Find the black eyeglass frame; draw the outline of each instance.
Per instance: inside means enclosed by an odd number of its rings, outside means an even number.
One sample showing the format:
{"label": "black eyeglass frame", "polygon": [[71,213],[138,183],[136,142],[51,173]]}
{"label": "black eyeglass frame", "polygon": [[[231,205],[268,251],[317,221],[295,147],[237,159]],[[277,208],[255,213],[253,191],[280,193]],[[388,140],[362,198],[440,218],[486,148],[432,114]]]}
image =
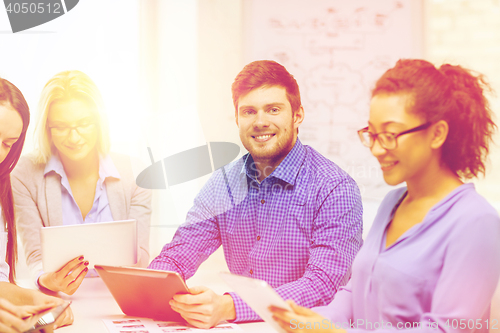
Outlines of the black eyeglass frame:
{"label": "black eyeglass frame", "polygon": [[[399,133],[385,132],[376,133],[372,133],[368,131],[369,127],[362,128],[357,132],[360,139],[363,145],[369,148],[372,148],[376,140],[378,140],[378,136],[382,134],[390,134],[395,143],[395,148],[388,148],[383,144],[381,140],[379,140],[381,147],[387,150],[393,150],[397,148],[397,138],[403,135],[419,131],[424,130],[431,126],[433,122],[427,122],[421,125]],[[371,145],[366,145],[363,137],[363,133],[369,133],[371,140]]]}
{"label": "black eyeglass frame", "polygon": [[57,129],[60,130],[64,129],[65,131],[68,130],[68,133],[64,135],[60,135],[63,137],[66,137],[70,135],[73,130],[74,130],[81,136],[86,134],[85,132],[83,133],[80,132],[79,128],[90,126],[95,126],[97,125],[96,122],[92,122],[90,123],[81,125],[73,126],[49,126],[49,128],[51,131],[51,133],[53,129]]}

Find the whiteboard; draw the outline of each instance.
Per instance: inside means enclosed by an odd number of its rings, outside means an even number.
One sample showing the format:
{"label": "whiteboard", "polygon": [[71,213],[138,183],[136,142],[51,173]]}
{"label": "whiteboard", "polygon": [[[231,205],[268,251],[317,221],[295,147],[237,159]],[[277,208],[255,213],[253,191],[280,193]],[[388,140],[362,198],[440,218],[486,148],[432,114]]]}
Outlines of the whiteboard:
{"label": "whiteboard", "polygon": [[299,130],[299,137],[303,144],[310,145],[349,173],[357,182],[364,198],[380,199],[392,188],[385,184],[378,162],[360,142],[356,131],[368,124],[370,92],[376,80],[400,58],[422,58],[423,17],[422,0],[316,0],[312,1],[298,0],[244,0],[244,49],[245,63],[262,59],[270,59],[281,63],[297,79],[305,112],[305,119]]}

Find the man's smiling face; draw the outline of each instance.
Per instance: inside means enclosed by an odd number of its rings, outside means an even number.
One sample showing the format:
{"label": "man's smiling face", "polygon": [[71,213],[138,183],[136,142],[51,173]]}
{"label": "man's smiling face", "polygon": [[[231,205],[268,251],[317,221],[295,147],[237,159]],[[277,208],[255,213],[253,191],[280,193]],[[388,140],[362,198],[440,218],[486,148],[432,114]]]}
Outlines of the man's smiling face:
{"label": "man's smiling face", "polygon": [[297,130],[302,120],[302,107],[294,115],[286,93],[286,89],[280,86],[263,86],[253,90],[239,98],[236,113],[236,122],[239,128],[239,132],[240,138],[244,146],[251,154],[255,162],[263,162],[280,163],[293,147],[297,138]]}

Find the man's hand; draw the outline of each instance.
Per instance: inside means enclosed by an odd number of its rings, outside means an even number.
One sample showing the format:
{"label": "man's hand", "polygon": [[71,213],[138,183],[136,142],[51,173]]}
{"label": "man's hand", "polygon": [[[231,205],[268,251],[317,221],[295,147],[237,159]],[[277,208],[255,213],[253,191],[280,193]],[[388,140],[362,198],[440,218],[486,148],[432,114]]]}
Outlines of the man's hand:
{"label": "man's hand", "polygon": [[88,270],[88,261],[84,261],[83,256],[72,259],[60,269],[58,271],[45,273],[40,276],[38,281],[41,286],[55,292],[61,291],[71,296],[78,288],[82,282]]}
{"label": "man's hand", "polygon": [[202,286],[190,288],[190,294],[180,294],[174,295],[173,299],[170,302],[172,309],[177,312],[190,324],[196,327],[207,329],[216,326],[219,322],[227,320],[234,320],[236,316],[233,299],[230,295],[217,295],[211,290]]}

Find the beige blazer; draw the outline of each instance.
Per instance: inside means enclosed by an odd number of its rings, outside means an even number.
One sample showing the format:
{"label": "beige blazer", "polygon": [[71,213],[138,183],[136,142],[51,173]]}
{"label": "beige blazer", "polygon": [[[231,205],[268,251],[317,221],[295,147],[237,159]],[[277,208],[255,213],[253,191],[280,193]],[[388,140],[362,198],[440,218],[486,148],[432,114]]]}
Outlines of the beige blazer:
{"label": "beige blazer", "polygon": [[[28,155],[21,158],[11,175],[14,198],[17,225],[23,244],[27,263],[33,278],[37,278],[42,270],[40,232],[41,226],[63,226],[62,213],[61,187],[60,176],[54,173],[44,176],[45,164],[35,164],[32,156]],[[125,155],[109,153],[120,175],[120,179],[110,178],[106,179],[106,189],[113,220],[136,219],[138,227],[139,261],[137,266],[146,267],[149,261],[149,236],[151,212],[151,190],[147,190],[137,186],[133,175],[130,157]]]}

